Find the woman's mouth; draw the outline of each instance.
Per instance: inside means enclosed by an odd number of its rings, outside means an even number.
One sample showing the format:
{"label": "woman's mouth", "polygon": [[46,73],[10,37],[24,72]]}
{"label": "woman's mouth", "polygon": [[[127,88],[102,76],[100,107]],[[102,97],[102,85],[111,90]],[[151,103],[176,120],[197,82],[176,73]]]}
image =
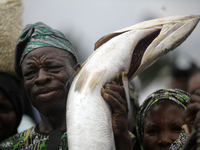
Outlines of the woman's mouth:
{"label": "woman's mouth", "polygon": [[46,91],[42,91],[44,92],[40,91],[37,95],[36,93],[36,99],[38,99],[42,101],[48,101],[55,98],[58,92],[57,90],[49,90],[51,91],[48,90]]}

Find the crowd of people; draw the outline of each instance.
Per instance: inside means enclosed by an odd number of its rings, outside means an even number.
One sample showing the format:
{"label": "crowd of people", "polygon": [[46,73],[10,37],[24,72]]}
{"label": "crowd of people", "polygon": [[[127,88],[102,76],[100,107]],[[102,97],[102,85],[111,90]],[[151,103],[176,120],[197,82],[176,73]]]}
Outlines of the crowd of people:
{"label": "crowd of people", "polygon": [[[0,149],[48,149],[57,150],[68,149],[67,137],[66,112],[67,95],[75,73],[81,66],[78,61],[75,50],[69,40],[59,31],[52,28],[41,22],[36,22],[38,23],[26,25],[18,39],[16,44],[14,65],[17,76],[21,80],[17,80],[6,74],[0,72]],[[195,65],[191,70],[187,70],[186,76],[179,78],[185,72],[178,72],[173,69],[173,83],[181,83],[183,86],[174,85],[169,89],[159,89],[149,95],[139,107],[137,82],[130,81],[129,85],[130,91],[130,96],[132,108],[132,118],[128,118],[127,105],[123,85],[119,84],[115,81],[105,84],[101,92],[103,99],[110,105],[112,112],[112,121],[116,150],[146,150],[169,149],[173,150],[184,149],[185,144],[193,133],[193,127],[196,123],[195,120],[200,108],[200,72]],[[42,120],[28,129],[18,133],[17,129],[20,123],[26,104],[24,107],[24,100],[29,100],[39,113]],[[195,149],[198,142],[195,141],[189,149]],[[27,98],[23,92],[21,85],[23,85],[27,96]],[[182,80],[186,81],[184,86]]]}

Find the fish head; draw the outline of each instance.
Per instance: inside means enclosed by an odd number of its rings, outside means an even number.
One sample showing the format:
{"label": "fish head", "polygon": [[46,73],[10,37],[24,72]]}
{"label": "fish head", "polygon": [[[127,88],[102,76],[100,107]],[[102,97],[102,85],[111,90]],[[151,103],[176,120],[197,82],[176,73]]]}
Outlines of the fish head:
{"label": "fish head", "polygon": [[[128,79],[131,80],[141,72],[153,64],[164,55],[168,53],[171,50],[173,50],[182,43],[184,42],[194,29],[198,23],[200,19],[200,15],[181,15],[177,16],[174,16],[162,18],[154,19],[142,22],[132,26],[113,32],[108,34],[104,36],[95,43],[95,49],[96,49],[105,43],[109,42],[112,38],[117,37],[123,37],[122,40],[125,37],[120,35],[122,35],[127,32],[131,32],[136,35],[134,36],[140,38],[132,47],[132,59],[131,59],[127,75]],[[138,32],[132,32],[134,30]]]}

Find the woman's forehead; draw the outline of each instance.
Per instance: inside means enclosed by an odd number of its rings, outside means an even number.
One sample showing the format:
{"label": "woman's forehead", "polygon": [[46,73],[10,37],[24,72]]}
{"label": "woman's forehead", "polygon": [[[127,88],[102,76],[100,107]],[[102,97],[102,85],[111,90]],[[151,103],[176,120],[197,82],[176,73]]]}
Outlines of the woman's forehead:
{"label": "woman's forehead", "polygon": [[157,111],[162,111],[164,107],[170,108],[173,107],[175,109],[179,108],[185,110],[183,107],[184,106],[182,106],[176,102],[168,99],[163,99],[159,101],[158,101],[152,105],[151,106],[147,112],[146,113],[147,116],[148,112],[152,111],[150,110]]}
{"label": "woman's forehead", "polygon": [[57,59],[64,58],[62,57],[66,58],[70,58],[70,53],[64,50],[58,48],[52,47],[41,47],[43,48],[39,48],[34,50],[30,52],[25,56],[24,60],[26,60],[26,61],[32,58],[32,57],[41,58],[51,58],[56,60]]}
{"label": "woman's forehead", "polygon": [[150,112],[153,108],[153,110],[158,110],[160,107],[162,111],[162,108],[166,107],[167,108],[172,108],[172,107],[176,109],[176,108],[180,108],[184,110],[185,109],[178,104],[173,101],[167,100],[163,100],[159,101],[158,103],[156,103],[153,105],[152,106],[149,110]]}
{"label": "woman's forehead", "polygon": [[59,63],[65,64],[67,63],[68,65],[71,64],[70,61],[71,58],[69,53],[66,51],[56,48],[52,47],[54,48],[39,48],[32,51],[27,54],[24,59],[22,63],[22,68],[26,67],[28,64],[28,66],[32,65],[37,66],[43,64],[43,65],[47,65]]}
{"label": "woman's forehead", "polygon": [[[168,103],[168,104],[161,106],[162,105],[157,105],[151,108],[147,114],[145,120],[149,119],[152,120],[154,119],[152,118],[166,118],[170,117],[175,118],[182,118],[182,116],[185,110],[177,105],[175,105]],[[159,119],[155,119],[158,121],[159,121]]]}
{"label": "woman's forehead", "polygon": [[59,48],[53,47],[42,47],[38,48],[29,52],[27,55],[32,54],[38,54],[49,53],[64,54],[70,54],[68,52]]}

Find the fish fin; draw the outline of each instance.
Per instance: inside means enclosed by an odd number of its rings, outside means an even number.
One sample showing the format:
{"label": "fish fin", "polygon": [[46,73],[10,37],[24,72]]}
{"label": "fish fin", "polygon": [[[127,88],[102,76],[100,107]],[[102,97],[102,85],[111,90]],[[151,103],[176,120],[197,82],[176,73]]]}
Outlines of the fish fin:
{"label": "fish fin", "polygon": [[129,111],[128,116],[130,118],[132,118],[132,110],[130,98],[129,87],[129,81],[127,77],[127,74],[123,71],[121,72],[122,82],[124,86],[125,94],[128,106],[128,113]]}
{"label": "fish fin", "polygon": [[[88,61],[90,59],[87,59],[76,72],[74,75],[75,76],[78,74],[83,67]],[[92,57],[91,55],[90,57]]]}
{"label": "fish fin", "polygon": [[95,44],[94,50],[95,50],[102,45],[114,37],[124,33],[128,31],[127,29],[127,31],[119,32],[117,32],[109,33],[100,38]]}
{"label": "fish fin", "polygon": [[86,70],[83,70],[80,74],[80,75],[75,86],[75,91],[81,92],[83,89],[85,85],[90,73]]}
{"label": "fish fin", "polygon": [[91,79],[90,80],[88,85],[91,90],[92,92],[93,90],[96,86],[99,81],[100,81],[103,76],[105,72],[105,70],[101,70],[103,71],[96,72],[93,74]]}
{"label": "fish fin", "polygon": [[94,54],[93,52],[88,58],[81,66],[74,75],[73,77],[77,75],[84,66],[89,60],[90,59],[91,59]]}

